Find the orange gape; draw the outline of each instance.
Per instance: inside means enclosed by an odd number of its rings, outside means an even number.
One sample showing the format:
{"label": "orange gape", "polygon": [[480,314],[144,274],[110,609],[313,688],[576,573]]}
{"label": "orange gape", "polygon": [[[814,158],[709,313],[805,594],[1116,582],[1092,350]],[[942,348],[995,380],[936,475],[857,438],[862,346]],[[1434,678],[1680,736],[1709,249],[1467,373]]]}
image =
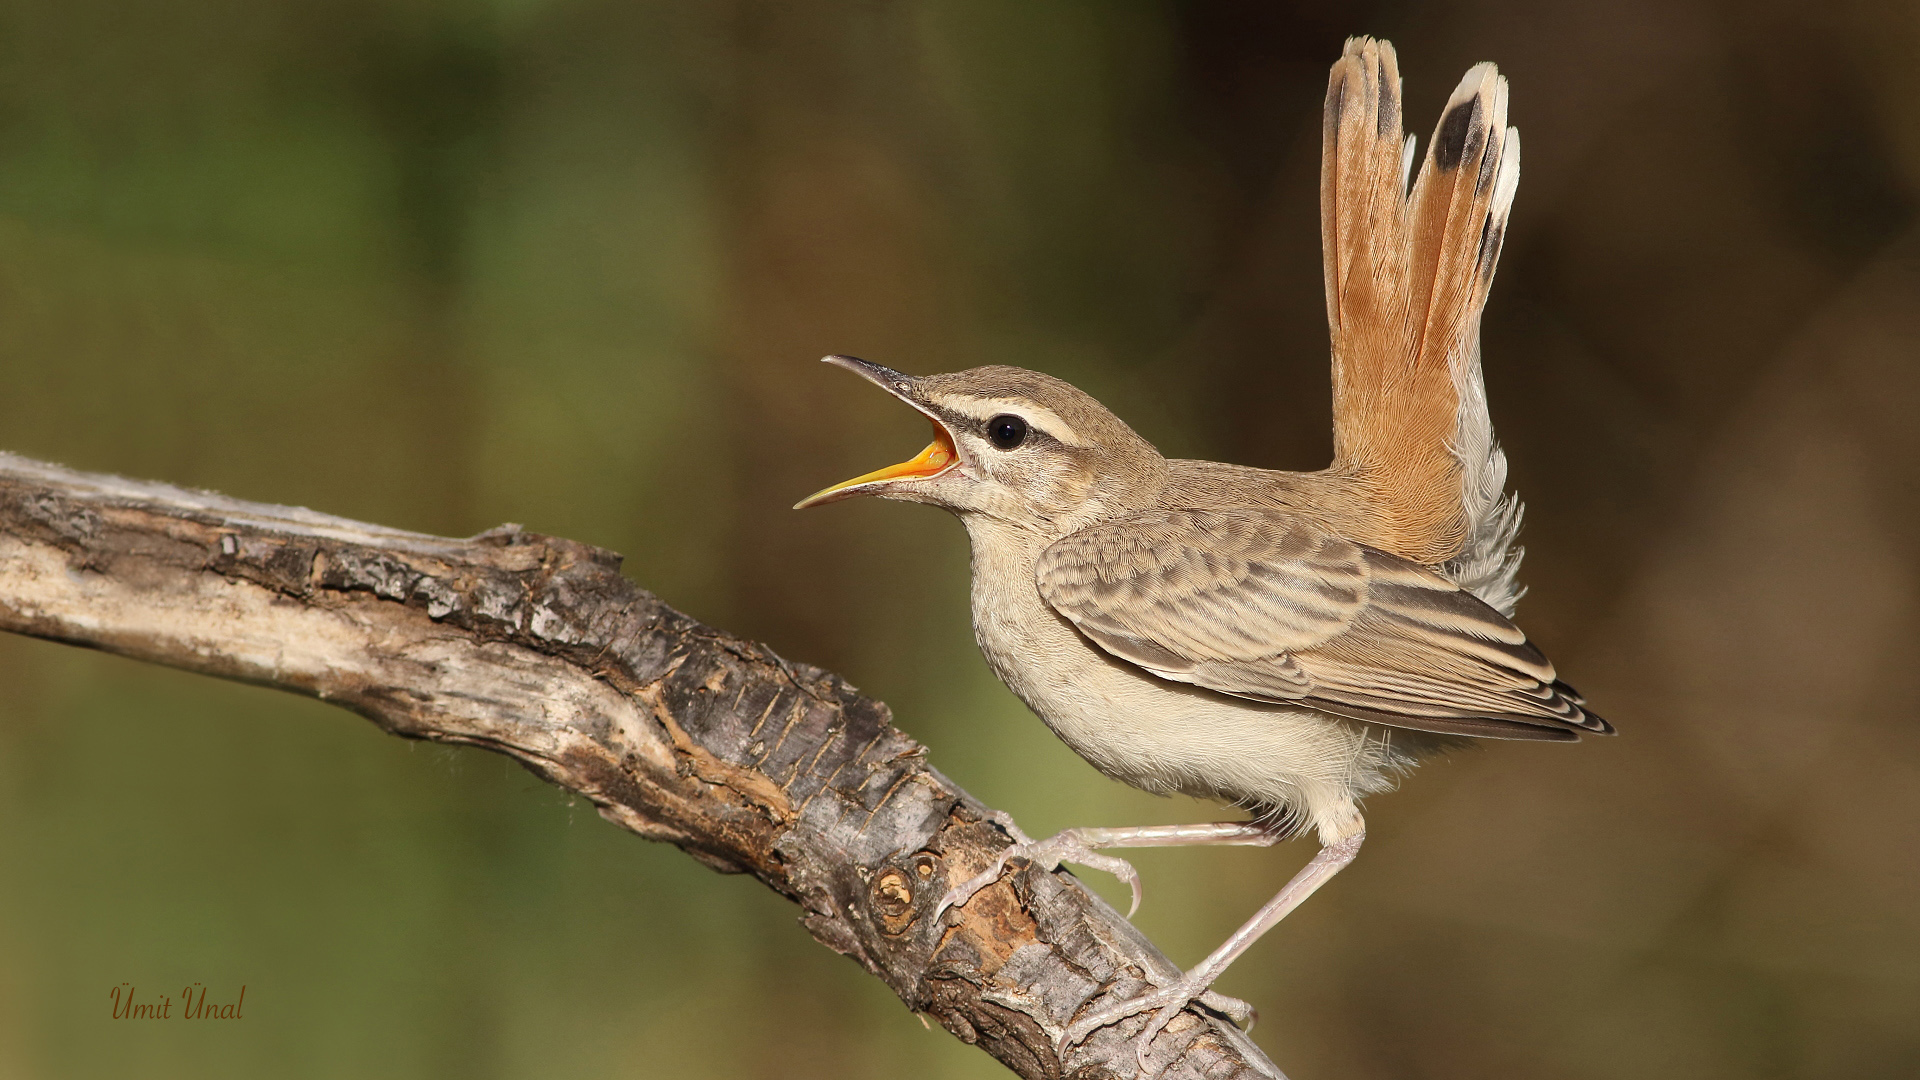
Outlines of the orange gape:
{"label": "orange gape", "polygon": [[797,508],[817,505],[834,500],[834,496],[866,483],[903,478],[924,478],[938,475],[957,462],[957,455],[950,437],[943,426],[933,422],[934,440],[923,451],[912,459],[871,472],[825,488],[797,504]]}

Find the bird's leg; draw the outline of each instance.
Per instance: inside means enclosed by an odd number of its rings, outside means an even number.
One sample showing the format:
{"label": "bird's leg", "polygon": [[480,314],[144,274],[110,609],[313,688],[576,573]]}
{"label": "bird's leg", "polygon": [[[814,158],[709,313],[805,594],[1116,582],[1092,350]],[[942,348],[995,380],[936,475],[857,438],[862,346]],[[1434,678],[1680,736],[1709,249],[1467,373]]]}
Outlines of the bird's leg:
{"label": "bird's leg", "polygon": [[1255,822],[1133,827],[1068,829],[1037,842],[1020,830],[1009,814],[996,811],[992,818],[1017,842],[1000,852],[989,869],[948,891],[937,904],[932,917],[937,921],[946,908],[964,905],[977,892],[999,879],[1009,859],[1022,857],[1050,871],[1067,861],[1112,873],[1130,886],[1131,894],[1130,919],[1141,901],[1141,883],[1137,872],[1123,859],[1098,853],[1097,849],[1119,847],[1160,847],[1202,845],[1237,845],[1270,846],[1283,838],[1284,832]]}
{"label": "bird's leg", "polygon": [[1236,958],[1354,858],[1366,834],[1362,832],[1327,845],[1266,904],[1216,950],[1174,984],[1092,1014],[1068,1027],[1057,1042],[1060,1052],[1100,1028],[1142,1012],[1158,1010],[1134,1042],[1142,1077],[1154,1075],[1148,1069],[1148,1048],[1153,1038],[1189,1002],[1209,996],[1209,987]]}

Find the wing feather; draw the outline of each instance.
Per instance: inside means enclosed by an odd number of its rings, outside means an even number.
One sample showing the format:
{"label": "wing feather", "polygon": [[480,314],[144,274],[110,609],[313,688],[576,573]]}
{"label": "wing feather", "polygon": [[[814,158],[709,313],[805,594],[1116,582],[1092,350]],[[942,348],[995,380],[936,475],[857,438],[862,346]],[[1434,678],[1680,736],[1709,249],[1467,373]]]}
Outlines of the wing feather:
{"label": "wing feather", "polygon": [[1565,739],[1579,731],[1608,732],[1518,628],[1497,611],[1443,576],[1407,560],[1349,542],[1277,510],[1152,510],[1093,526],[1054,542],[1039,558],[1035,577],[1042,597],[1101,649],[1163,678],[1255,700],[1304,703],[1331,713],[1397,726],[1482,737]]}

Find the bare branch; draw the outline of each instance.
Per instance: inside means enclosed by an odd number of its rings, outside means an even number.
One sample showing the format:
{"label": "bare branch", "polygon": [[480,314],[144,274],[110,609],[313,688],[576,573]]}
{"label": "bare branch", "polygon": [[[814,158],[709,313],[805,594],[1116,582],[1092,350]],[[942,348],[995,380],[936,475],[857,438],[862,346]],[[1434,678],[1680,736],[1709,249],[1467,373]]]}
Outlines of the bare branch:
{"label": "bare branch", "polygon": [[[831,675],[689,619],[620,575],[615,553],[506,526],[467,540],[445,539],[151,483],[84,474],[0,453],[0,628],[310,695],[353,709],[395,735],[486,747],[512,756],[548,781],[589,798],[606,818],[646,838],[670,841],[718,871],[750,873],[800,905],[809,932],[886,982],[904,1002],[1028,1078],[1135,1076],[1131,1036],[1145,1016],[1100,1031],[1058,1062],[1052,1041],[1077,1013],[1105,995],[1134,996],[1178,970],[1118,914],[1065,873],[1013,873],[934,927],[926,915],[948,886],[979,872],[1008,841],[983,807],[926,763],[924,749],[891,726],[888,709]],[[1193,1007],[1156,1039],[1156,1060],[1179,1054],[1166,1077],[1278,1077],[1279,1073],[1244,1035],[1218,1017]]]}

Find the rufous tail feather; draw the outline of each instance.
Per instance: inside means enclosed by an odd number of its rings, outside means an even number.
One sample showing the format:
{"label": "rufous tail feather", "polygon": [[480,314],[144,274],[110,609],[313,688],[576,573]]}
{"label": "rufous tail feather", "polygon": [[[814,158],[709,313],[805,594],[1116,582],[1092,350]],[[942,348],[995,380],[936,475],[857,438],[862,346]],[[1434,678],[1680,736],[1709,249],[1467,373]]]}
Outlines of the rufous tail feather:
{"label": "rufous tail feather", "polygon": [[1519,133],[1506,125],[1508,86],[1491,63],[1474,66],[1451,95],[1409,191],[1415,140],[1402,134],[1401,88],[1394,48],[1385,41],[1355,37],[1331,71],[1323,131],[1322,226],[1327,299],[1333,351],[1335,469],[1354,477],[1383,518],[1379,532],[1394,554],[1439,567],[1496,607],[1511,611],[1518,552],[1509,550],[1521,514],[1517,500],[1505,494],[1506,462],[1493,437],[1479,363],[1479,326],[1502,244],[1519,174]]}

